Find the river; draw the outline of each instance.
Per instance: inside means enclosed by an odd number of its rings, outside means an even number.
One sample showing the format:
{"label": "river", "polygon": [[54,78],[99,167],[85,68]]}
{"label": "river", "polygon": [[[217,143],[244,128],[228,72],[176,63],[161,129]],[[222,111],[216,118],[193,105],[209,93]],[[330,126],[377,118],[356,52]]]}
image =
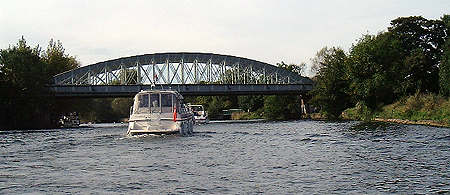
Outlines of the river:
{"label": "river", "polygon": [[450,129],[423,126],[376,123],[364,124],[357,122],[290,121],[286,122],[225,123],[215,123],[195,126],[193,135],[185,137],[178,135],[131,137],[125,136],[127,125],[113,124],[94,125],[87,128],[24,132],[0,132],[0,194],[58,194],[62,193],[127,194],[255,194],[259,193],[272,194],[383,194],[387,193],[410,194],[450,193]]}

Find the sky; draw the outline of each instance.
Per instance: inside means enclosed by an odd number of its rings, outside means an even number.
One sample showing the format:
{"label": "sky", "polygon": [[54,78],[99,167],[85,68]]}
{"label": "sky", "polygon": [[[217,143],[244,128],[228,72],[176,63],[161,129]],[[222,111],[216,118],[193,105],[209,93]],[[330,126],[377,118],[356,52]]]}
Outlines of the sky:
{"label": "sky", "polygon": [[347,50],[364,34],[376,34],[386,30],[391,20],[401,17],[420,15],[428,19],[438,19],[445,14],[450,14],[450,0],[269,0],[163,0],[159,1],[145,0],[0,0],[0,50],[16,44],[23,35],[29,45],[46,47],[50,39],[60,40],[69,55],[76,57],[83,66],[121,57],[164,52],[204,52],[238,56],[273,64],[283,61],[289,64],[310,63],[310,59],[322,48],[336,46]]}

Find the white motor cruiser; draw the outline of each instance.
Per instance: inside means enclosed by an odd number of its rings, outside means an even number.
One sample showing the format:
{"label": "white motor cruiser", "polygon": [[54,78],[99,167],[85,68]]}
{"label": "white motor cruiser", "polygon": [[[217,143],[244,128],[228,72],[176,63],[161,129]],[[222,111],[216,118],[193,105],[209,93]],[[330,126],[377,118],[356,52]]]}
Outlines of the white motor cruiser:
{"label": "white motor cruiser", "polygon": [[208,123],[209,121],[208,115],[206,111],[204,109],[203,105],[188,105],[188,106],[192,111],[194,115],[195,123]]}
{"label": "white motor cruiser", "polygon": [[152,134],[168,134],[179,133],[183,135],[191,134],[193,131],[193,122],[194,124],[193,113],[184,104],[182,95],[175,91],[152,90],[150,91],[140,91],[134,98],[134,103],[132,108],[131,108],[127,135]]}

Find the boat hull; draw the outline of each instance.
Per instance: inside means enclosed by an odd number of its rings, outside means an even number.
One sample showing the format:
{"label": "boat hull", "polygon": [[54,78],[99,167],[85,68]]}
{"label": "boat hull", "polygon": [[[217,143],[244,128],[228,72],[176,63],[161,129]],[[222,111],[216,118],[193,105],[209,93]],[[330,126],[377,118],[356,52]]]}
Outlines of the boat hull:
{"label": "boat hull", "polygon": [[202,124],[209,123],[209,119],[206,117],[195,117],[195,123]]}
{"label": "boat hull", "polygon": [[183,135],[190,135],[193,131],[194,117],[192,112],[186,106],[183,102],[183,96],[177,92],[168,90],[164,91],[157,90],[151,91],[142,91],[135,95],[133,107],[130,108],[130,116],[127,134],[129,135],[150,134],[170,134],[179,133]]}
{"label": "boat hull", "polygon": [[134,136],[132,135],[153,134],[158,134],[156,135],[165,134],[178,134],[187,135],[193,133],[193,122],[192,118],[186,118],[188,119],[173,121],[168,119],[156,120],[149,119],[139,120],[130,120],[128,128],[127,135]]}

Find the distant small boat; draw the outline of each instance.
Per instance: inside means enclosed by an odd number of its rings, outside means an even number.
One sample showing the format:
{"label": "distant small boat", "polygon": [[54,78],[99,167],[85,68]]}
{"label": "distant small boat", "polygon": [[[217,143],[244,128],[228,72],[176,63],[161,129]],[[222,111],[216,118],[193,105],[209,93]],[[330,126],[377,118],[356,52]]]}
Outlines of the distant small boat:
{"label": "distant small boat", "polygon": [[193,114],[188,107],[185,106],[182,95],[175,91],[167,90],[166,91],[160,90],[152,90],[150,91],[140,91],[134,98],[134,103],[130,110],[130,116],[127,135],[152,134],[168,134],[179,133],[185,135],[193,133],[193,127],[194,121]]}
{"label": "distant small boat", "polygon": [[73,112],[65,115],[60,116],[58,123],[61,128],[75,128],[80,126],[80,122],[79,117],[77,112]]}
{"label": "distant small boat", "polygon": [[188,105],[188,106],[192,111],[194,115],[195,124],[196,123],[209,123],[209,120],[207,112],[204,109],[203,105]]}

